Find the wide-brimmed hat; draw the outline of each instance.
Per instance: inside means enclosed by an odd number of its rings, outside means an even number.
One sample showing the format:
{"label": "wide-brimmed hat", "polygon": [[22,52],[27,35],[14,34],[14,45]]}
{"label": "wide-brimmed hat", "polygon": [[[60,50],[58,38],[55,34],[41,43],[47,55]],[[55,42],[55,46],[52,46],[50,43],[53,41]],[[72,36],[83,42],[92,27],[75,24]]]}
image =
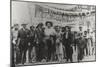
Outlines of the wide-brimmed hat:
{"label": "wide-brimmed hat", "polygon": [[36,27],[37,29],[39,26],[43,26],[43,23],[39,23]]}
{"label": "wide-brimmed hat", "polygon": [[46,21],[45,25],[47,26],[48,23],[52,24],[50,25],[53,26],[53,23],[50,21]]}

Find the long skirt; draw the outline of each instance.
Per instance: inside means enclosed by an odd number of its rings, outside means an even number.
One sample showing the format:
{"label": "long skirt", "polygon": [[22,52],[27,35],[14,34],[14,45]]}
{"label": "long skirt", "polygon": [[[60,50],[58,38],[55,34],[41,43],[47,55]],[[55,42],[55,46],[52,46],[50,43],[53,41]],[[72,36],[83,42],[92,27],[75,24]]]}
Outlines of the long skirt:
{"label": "long skirt", "polygon": [[88,55],[91,55],[92,53],[92,48],[91,39],[88,39],[87,44],[88,51]]}
{"label": "long skirt", "polygon": [[63,47],[62,43],[58,43],[57,45],[56,43],[56,51],[57,59],[60,61],[62,61],[63,57]]}

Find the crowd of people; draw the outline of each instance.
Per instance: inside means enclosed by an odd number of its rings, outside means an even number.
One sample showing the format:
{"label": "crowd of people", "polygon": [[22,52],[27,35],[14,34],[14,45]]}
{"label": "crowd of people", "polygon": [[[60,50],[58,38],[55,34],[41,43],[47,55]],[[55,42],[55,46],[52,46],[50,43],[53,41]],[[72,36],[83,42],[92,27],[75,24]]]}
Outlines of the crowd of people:
{"label": "crowd of people", "polygon": [[11,37],[12,51],[13,52],[12,55],[13,57],[12,58],[14,63],[19,64],[19,63],[24,64],[26,61],[26,54],[28,50],[28,55],[29,63],[38,62],[50,62],[54,61],[63,62],[63,60],[65,60],[64,62],[71,61],[69,62],[73,62],[73,52],[77,51],[77,60],[78,62],[83,61],[81,60],[85,57],[83,56],[87,56],[95,54],[95,31],[92,31],[91,33],[90,29],[88,29],[84,31],[82,27],[79,27],[79,31],[72,31],[70,26],[65,26],[63,27],[59,25],[54,26],[52,22],[47,20],[45,24],[41,23],[40,23],[35,27],[34,25],[30,26],[30,29],[27,28],[27,24],[21,24],[22,28],[20,29],[19,30],[19,26],[20,25],[16,24],[11,28],[11,35],[12,39]]}

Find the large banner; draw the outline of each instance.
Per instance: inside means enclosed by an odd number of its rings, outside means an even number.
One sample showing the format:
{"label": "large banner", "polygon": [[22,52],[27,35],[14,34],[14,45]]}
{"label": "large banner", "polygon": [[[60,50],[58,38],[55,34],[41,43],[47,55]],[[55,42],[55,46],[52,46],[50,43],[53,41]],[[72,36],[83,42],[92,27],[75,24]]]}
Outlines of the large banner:
{"label": "large banner", "polygon": [[[81,7],[78,6],[77,8],[75,7],[72,9],[67,10],[69,9],[65,10],[67,9],[62,9],[54,7],[51,7],[47,5],[45,6],[41,6],[36,4],[35,7],[35,17],[42,18],[44,19],[45,18],[49,20],[52,19],[50,20],[55,20],[59,22],[68,22],[69,23],[74,22],[78,20],[79,22],[79,20],[83,20],[85,17],[89,16],[94,13],[96,12],[94,11],[93,11],[93,7],[89,6],[91,7],[86,7],[85,5],[85,8]],[[85,9],[84,13],[83,11],[82,8],[83,9]],[[90,11],[91,9],[92,11]]]}

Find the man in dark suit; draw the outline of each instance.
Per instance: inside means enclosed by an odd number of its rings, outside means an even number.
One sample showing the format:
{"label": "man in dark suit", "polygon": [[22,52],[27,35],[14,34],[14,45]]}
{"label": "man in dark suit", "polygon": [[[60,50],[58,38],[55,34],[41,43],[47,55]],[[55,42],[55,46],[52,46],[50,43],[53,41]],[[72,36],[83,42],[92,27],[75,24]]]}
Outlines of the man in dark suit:
{"label": "man in dark suit", "polygon": [[36,48],[36,52],[37,56],[36,55],[37,59],[36,60],[40,62],[41,61],[43,60],[41,59],[45,59],[45,46],[43,40],[44,36],[44,32],[43,25],[44,24],[40,23],[37,25],[36,32],[36,46],[37,44]]}
{"label": "man in dark suit", "polygon": [[20,50],[20,56],[21,62],[23,65],[26,61],[26,52],[28,48],[28,42],[29,38],[28,40],[29,36],[29,31],[26,27],[27,24],[22,24],[22,28],[18,31],[18,43],[17,43]]}
{"label": "man in dark suit", "polygon": [[65,29],[65,31],[63,35],[63,45],[65,46],[65,50],[67,62],[69,59],[72,63],[72,58],[73,50],[71,46],[73,38],[72,40],[72,38],[73,36],[71,32],[71,28],[68,26],[66,26]]}
{"label": "man in dark suit", "polygon": [[[31,26],[30,27],[29,40],[30,45],[29,46],[29,53],[28,51],[29,55],[29,62],[32,62],[33,58],[34,57],[34,61],[35,59],[35,51],[36,44],[35,40],[36,36],[35,27],[33,25]],[[33,48],[34,50],[34,54],[32,52]],[[33,57],[32,55],[33,55],[34,55]]]}

